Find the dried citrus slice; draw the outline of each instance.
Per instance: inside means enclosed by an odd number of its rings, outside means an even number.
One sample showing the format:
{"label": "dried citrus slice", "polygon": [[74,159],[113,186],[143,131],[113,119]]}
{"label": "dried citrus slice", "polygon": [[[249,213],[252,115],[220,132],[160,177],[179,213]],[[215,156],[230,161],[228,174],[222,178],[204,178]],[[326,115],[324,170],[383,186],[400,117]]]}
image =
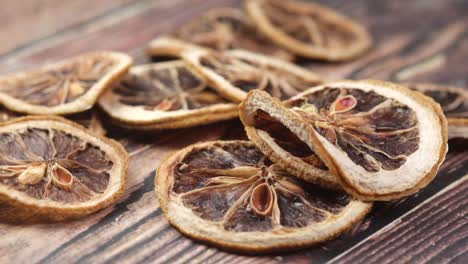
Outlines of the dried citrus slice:
{"label": "dried citrus slice", "polygon": [[306,57],[333,61],[337,61],[351,59],[359,55],[368,49],[372,42],[370,35],[363,27],[350,19],[330,9],[315,3],[309,3],[291,0],[287,1],[279,0],[246,0],[246,10],[261,32],[268,36],[272,41],[296,54]]}
{"label": "dried citrus slice", "polygon": [[[404,87],[389,83],[377,81],[345,81],[314,87],[282,104],[265,93],[258,91],[252,91],[240,107],[240,115],[249,136],[258,144],[263,144],[279,156],[288,151],[276,142],[274,134],[262,129],[263,123],[274,122],[279,123],[285,127],[310,149],[308,153],[313,153],[319,157],[331,174],[336,175],[340,183],[347,191],[364,200],[387,200],[399,198],[413,193],[427,185],[435,175],[447,151],[447,122],[439,105],[429,98]],[[296,165],[290,160],[284,160],[290,166]],[[304,156],[294,155],[300,159]]]}
{"label": "dried citrus slice", "polygon": [[124,54],[112,52],[96,52],[94,53],[88,53],[53,64],[45,66],[38,70],[0,77],[0,103],[9,109],[14,111],[31,114],[69,114],[81,112],[91,108],[101,93],[107,88],[111,86],[125,74],[132,62],[131,58]]}
{"label": "dried citrus slice", "polygon": [[320,77],[312,72],[296,65],[285,61],[242,50],[233,50],[222,53],[203,50],[191,50],[182,54],[183,59],[194,69],[207,79],[213,87],[226,97],[236,101],[241,101],[250,90],[257,89],[266,91],[275,97],[284,100],[289,98],[305,90],[322,82]]}
{"label": "dried citrus slice", "polygon": [[48,117],[39,116],[18,118],[0,125],[0,204],[1,210],[0,219],[6,221],[25,221],[62,220],[90,214],[111,204],[120,197],[125,188],[128,156],[125,150],[119,143],[93,134],[76,124],[59,117]]}
{"label": "dried citrus slice", "polygon": [[468,92],[463,89],[449,86],[425,83],[411,83],[407,85],[412,89],[417,90],[432,98],[441,105],[448,122],[449,128],[448,134],[450,139],[459,137],[464,138],[468,138]]}
{"label": "dried citrus slice", "polygon": [[[295,57],[290,53],[276,45],[257,31],[255,26],[246,15],[241,10],[233,8],[220,8],[213,9],[179,28],[174,34],[169,35],[169,37],[177,39],[203,47],[221,51],[233,49],[244,49],[277,57],[287,60],[291,60]],[[147,50],[149,54],[153,56],[170,55],[177,56],[181,50],[177,49],[186,45],[162,46],[162,42],[157,40],[150,43]]]}
{"label": "dried citrus slice", "polygon": [[332,238],[352,225],[364,216],[370,208],[371,204],[359,201],[342,191],[331,191],[293,177],[266,158],[250,141],[215,141],[196,144],[174,153],[161,164],[156,180],[156,190],[162,208],[169,221],[182,232],[190,237],[208,242],[223,248],[239,250],[250,253],[300,248]]}
{"label": "dried citrus slice", "polygon": [[120,84],[106,91],[99,101],[100,106],[114,119],[124,126],[145,129],[181,128],[230,119],[238,116],[237,105],[229,102],[221,97],[213,90],[207,84],[199,75],[188,69],[183,61],[166,62],[132,67],[129,73]]}

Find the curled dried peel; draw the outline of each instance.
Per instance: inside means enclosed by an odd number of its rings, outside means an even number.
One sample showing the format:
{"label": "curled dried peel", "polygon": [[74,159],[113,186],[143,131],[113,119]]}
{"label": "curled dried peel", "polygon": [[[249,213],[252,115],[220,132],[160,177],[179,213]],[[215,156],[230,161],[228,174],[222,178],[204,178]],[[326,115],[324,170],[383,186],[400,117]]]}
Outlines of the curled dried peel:
{"label": "curled dried peel", "polygon": [[164,37],[153,40],[149,45],[147,50],[150,55],[155,56],[166,56],[168,55],[178,57],[182,51],[189,47],[197,46],[220,51],[235,49],[244,49],[277,57],[282,59],[289,60],[293,60],[293,55],[272,43],[271,41],[258,32],[255,26],[245,14],[241,10],[233,8],[219,8],[211,10],[199,17],[182,26],[174,33]]}
{"label": "curled dried peel", "polygon": [[272,41],[294,53],[306,57],[334,61],[346,60],[351,59],[360,55],[369,48],[372,42],[370,35],[363,27],[346,17],[330,9],[315,3],[297,1],[267,0],[248,0],[246,3],[246,10],[261,32],[268,36]]}
{"label": "curled dried peel", "polygon": [[[440,107],[428,98],[402,87],[388,83],[373,81],[347,81],[315,87],[289,100],[285,104],[289,109],[283,106],[264,93],[253,91],[241,105],[241,119],[246,126],[246,130],[249,136],[263,151],[275,153],[283,166],[297,167],[295,163],[284,161],[285,155],[281,152],[288,152],[287,148],[275,148],[274,144],[258,137],[258,131],[263,129],[258,120],[259,113],[264,112],[284,126],[302,142],[297,144],[306,144],[324,163],[333,175],[339,176],[338,182],[350,193],[366,200],[386,200],[398,198],[416,192],[431,181],[444,158],[447,150],[447,124]],[[337,104],[343,103],[343,99],[350,100],[345,107],[336,112]],[[303,170],[296,168],[295,175],[305,178]]]}
{"label": "curled dried peel", "polygon": [[6,122],[0,129],[0,203],[5,210],[0,215],[0,219],[4,221],[21,221],[29,222],[49,220],[62,220],[82,216],[96,211],[109,205],[122,194],[125,186],[127,165],[127,155],[122,146],[113,141],[95,136],[83,128],[61,118],[40,116],[20,118]]}
{"label": "curled dried peel", "polygon": [[181,61],[168,62],[144,65],[131,68],[130,72],[120,84],[105,92],[99,101],[100,106],[114,119],[124,126],[143,129],[176,128],[198,125],[229,119],[237,116],[237,106],[224,99],[208,86],[204,79],[186,67],[185,63]]}
{"label": "curled dried peel", "polygon": [[370,204],[355,200],[344,192],[325,190],[313,184],[295,179],[275,164],[271,163],[250,141],[216,141],[193,145],[173,154],[161,164],[156,180],[156,191],[160,200],[161,207],[171,223],[184,233],[194,238],[209,242],[223,248],[235,249],[247,252],[261,252],[291,249],[303,247],[334,237],[364,216],[370,208]]}
{"label": "curled dried peel", "polygon": [[468,138],[468,92],[464,89],[449,86],[425,83],[410,83],[406,85],[412,89],[419,91],[432,98],[441,105],[448,122],[449,128],[449,138]]}
{"label": "curled dried peel", "polygon": [[221,53],[202,50],[191,50],[182,54],[183,59],[195,70],[207,79],[208,82],[220,93],[226,97],[236,101],[241,101],[249,91],[256,89],[266,91],[275,97],[284,100],[289,98],[305,90],[322,82],[319,76],[310,71],[293,64],[280,60],[245,51],[237,50]]}
{"label": "curled dried peel", "polygon": [[91,108],[98,97],[106,88],[112,85],[124,74],[132,63],[132,59],[128,56],[124,54],[111,52],[98,52],[84,54],[77,57],[66,59],[60,62],[42,67],[38,70],[0,77],[0,103],[10,110],[30,114],[69,114],[81,112]]}

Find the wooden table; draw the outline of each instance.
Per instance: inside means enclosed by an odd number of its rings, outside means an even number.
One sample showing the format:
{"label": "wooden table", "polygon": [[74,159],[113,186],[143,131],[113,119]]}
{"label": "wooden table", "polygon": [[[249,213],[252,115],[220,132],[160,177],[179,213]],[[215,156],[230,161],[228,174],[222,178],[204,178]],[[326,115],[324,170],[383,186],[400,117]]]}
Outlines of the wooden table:
{"label": "wooden table", "polygon": [[[193,241],[183,236],[168,224],[159,207],[153,190],[155,169],[167,154],[194,142],[239,137],[243,131],[238,120],[190,129],[145,134],[127,131],[109,131],[110,135],[124,144],[131,156],[128,188],[124,197],[114,206],[81,220],[65,223],[33,225],[12,225],[0,224],[0,263],[135,263],[140,262],[163,263],[273,263],[277,262],[308,263],[326,262],[339,263],[447,263],[468,263],[468,143],[463,140],[450,141],[450,151],[436,179],[424,190],[403,200],[376,204],[371,214],[360,223],[337,239],[305,250],[288,254],[261,256],[246,256],[228,253]],[[86,51],[103,49],[129,52],[139,64],[148,61],[142,49],[148,41],[162,33],[169,32],[186,21],[213,7],[241,5],[237,0],[163,0],[159,1],[105,0],[30,0],[24,1],[2,0],[0,4],[0,72],[4,73],[24,69]],[[353,79],[372,78],[399,81],[431,81],[468,87],[468,1],[464,0],[353,0],[321,0],[326,4],[347,14],[368,27],[375,38],[376,46],[370,53],[355,61],[339,64],[308,62],[306,66],[329,79]]]}

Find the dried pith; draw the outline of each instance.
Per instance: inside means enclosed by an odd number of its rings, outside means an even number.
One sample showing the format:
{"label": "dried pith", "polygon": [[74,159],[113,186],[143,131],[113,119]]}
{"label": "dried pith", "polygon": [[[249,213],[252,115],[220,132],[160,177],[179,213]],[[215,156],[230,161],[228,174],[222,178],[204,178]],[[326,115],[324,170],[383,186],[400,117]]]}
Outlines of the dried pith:
{"label": "dried pith", "polygon": [[185,63],[181,61],[174,61],[133,67],[121,83],[110,89],[101,97],[99,104],[112,118],[122,125],[135,128],[146,129],[179,128],[209,123],[229,119],[237,116],[237,106],[221,97],[216,91],[211,89],[204,79],[186,67]]}
{"label": "dried pith", "polygon": [[0,219],[6,221],[24,221],[61,220],[77,217],[91,213],[108,205],[118,198],[123,191],[126,182],[127,156],[125,151],[119,144],[107,139],[99,138],[73,123],[60,118],[48,117],[25,117],[6,122],[0,129],[0,203],[3,208],[9,208],[4,213],[0,213]]}
{"label": "dried pith", "polygon": [[[333,83],[313,88],[289,100],[282,105],[264,93],[253,91],[241,106],[241,119],[246,127],[247,134],[266,153],[272,152],[281,165],[298,176],[308,180],[304,164],[292,162],[284,157],[300,158],[312,168],[318,168],[316,158],[309,160],[289,150],[295,148],[292,143],[306,150],[305,145],[309,147],[309,153],[316,154],[333,176],[338,176],[337,182],[349,192],[363,199],[370,200],[386,200],[401,197],[413,193],[428,184],[433,178],[445,156],[447,149],[447,132],[446,121],[439,106],[429,98],[413,92],[403,87],[384,82],[370,81]],[[279,123],[292,134],[299,140],[286,140],[290,146],[281,145],[280,140],[284,141],[266,128],[265,123],[270,126],[275,123]],[[315,181],[319,172],[315,170],[309,180]]]}
{"label": "dried pith", "polygon": [[183,59],[208,80],[212,86],[225,96],[236,101],[241,101],[249,91],[256,89],[266,91],[274,97],[284,100],[289,98],[311,87],[322,82],[319,76],[310,71],[290,63],[280,60],[245,51],[230,51],[222,53],[197,50],[182,53]]}
{"label": "dried pith", "polygon": [[[232,8],[222,8],[208,11],[207,13],[182,26],[168,37],[180,40],[203,47],[220,51],[235,49],[243,49],[277,57],[282,59],[289,60],[293,60],[293,55],[274,44],[267,38],[257,31],[256,27],[250,20],[241,10]],[[156,41],[149,44],[148,51],[150,55],[157,56],[165,56],[169,55],[176,56],[180,53],[180,46],[160,46],[160,42]]]}
{"label": "dried pith", "polygon": [[30,114],[69,114],[81,112],[91,108],[99,95],[108,87],[112,85],[124,75],[131,64],[132,60],[129,56],[123,54],[110,52],[99,52],[84,54],[77,57],[64,60],[55,64],[49,65],[37,70],[18,74],[0,77],[0,102],[7,108],[14,111]]}
{"label": "dried pith", "polygon": [[369,48],[372,42],[369,33],[360,25],[348,18],[330,9],[315,3],[305,2],[293,0],[288,1],[278,0],[246,0],[246,9],[252,19],[256,24],[259,30],[269,37],[272,41],[281,46],[298,55],[311,58],[335,61],[346,60],[351,59],[361,54]]}
{"label": "dried pith", "polygon": [[410,83],[407,87],[419,91],[432,98],[441,105],[448,122],[449,128],[449,138],[468,138],[468,92],[461,88],[435,84],[421,83]]}
{"label": "dried pith", "polygon": [[316,185],[296,179],[266,158],[250,141],[218,141],[193,145],[170,156],[161,166],[158,172],[156,185],[162,208],[171,223],[184,233],[194,238],[206,241],[221,247],[251,252],[260,252],[289,249],[303,247],[334,237],[364,216],[371,205],[355,200],[344,192],[325,190]]}

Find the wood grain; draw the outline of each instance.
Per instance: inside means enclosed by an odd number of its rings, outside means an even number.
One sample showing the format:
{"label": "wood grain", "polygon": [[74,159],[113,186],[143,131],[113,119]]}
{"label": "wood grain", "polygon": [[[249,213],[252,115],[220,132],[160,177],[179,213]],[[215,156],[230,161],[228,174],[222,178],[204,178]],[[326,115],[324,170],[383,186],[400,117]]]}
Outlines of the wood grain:
{"label": "wood grain", "polygon": [[411,211],[381,230],[365,241],[329,263],[419,263],[423,262],[436,263],[465,263],[468,255],[468,227],[467,223],[468,193],[468,174],[452,184]]}
{"label": "wood grain", "polygon": [[[337,239],[309,249],[282,255],[246,256],[226,252],[199,243],[184,237],[168,224],[161,211],[153,191],[155,170],[166,154],[195,142],[222,138],[227,139],[243,137],[243,129],[239,120],[195,128],[153,133],[138,133],[106,126],[110,136],[120,141],[130,153],[129,185],[125,195],[116,205],[84,219],[67,223],[32,225],[26,226],[0,224],[0,263],[135,263],[139,262],[162,263],[295,263],[326,262],[345,252],[337,261],[352,259],[377,262],[387,258],[397,261],[388,250],[374,257],[369,250],[359,250],[360,246],[384,245],[390,241],[408,260],[426,262],[431,249],[426,242],[415,237],[410,244],[416,250],[407,250],[397,245],[407,243],[406,237],[387,237],[380,230],[386,227],[406,231],[406,226],[399,225],[401,219],[407,219],[409,225],[414,226],[416,215],[406,218],[421,209],[424,205],[409,214],[405,214],[468,173],[468,143],[464,140],[450,141],[450,151],[436,179],[424,190],[405,199],[387,203],[377,203],[371,213],[361,222]],[[423,80],[466,86],[468,79],[465,63],[468,59],[468,2],[456,0],[438,0],[416,1],[392,0],[385,1],[359,0],[354,1],[334,0],[321,2],[337,9],[357,20],[370,29],[376,43],[372,51],[355,61],[336,64],[306,61],[300,63],[331,80],[344,79],[378,78],[396,81]],[[141,1],[120,6],[108,6],[113,13],[81,22],[79,27],[65,26],[57,33],[23,45],[21,49],[12,49],[0,55],[0,72],[5,73],[28,68],[90,50],[108,49],[129,52],[139,64],[148,61],[143,52],[144,44],[158,35],[173,30],[179,25],[213,7],[241,6],[238,0],[175,0],[171,1]],[[466,197],[466,189],[459,189],[464,191],[446,201],[462,207],[441,206],[433,209],[448,222],[460,224],[459,230],[466,230],[467,222],[465,217],[460,218],[455,212],[465,215],[468,209],[460,204]],[[444,253],[430,259],[436,262],[451,252],[458,254],[458,259],[466,260],[466,236],[451,236],[447,233]],[[435,237],[449,229],[434,227]],[[445,195],[439,195],[433,201],[440,201]],[[86,0],[67,1],[86,3]],[[0,32],[6,27],[0,23]],[[55,0],[41,1],[51,3]]]}
{"label": "wood grain", "polygon": [[6,0],[2,0],[0,11],[0,25],[3,25],[0,35],[0,55],[11,51],[14,49],[20,49],[29,42],[58,33],[62,30],[71,27],[77,27],[82,23],[98,16],[109,15],[115,10],[122,9],[124,5],[137,1],[133,0],[102,0],[98,1],[88,0],[73,1],[51,0],[26,0],[22,1]]}

